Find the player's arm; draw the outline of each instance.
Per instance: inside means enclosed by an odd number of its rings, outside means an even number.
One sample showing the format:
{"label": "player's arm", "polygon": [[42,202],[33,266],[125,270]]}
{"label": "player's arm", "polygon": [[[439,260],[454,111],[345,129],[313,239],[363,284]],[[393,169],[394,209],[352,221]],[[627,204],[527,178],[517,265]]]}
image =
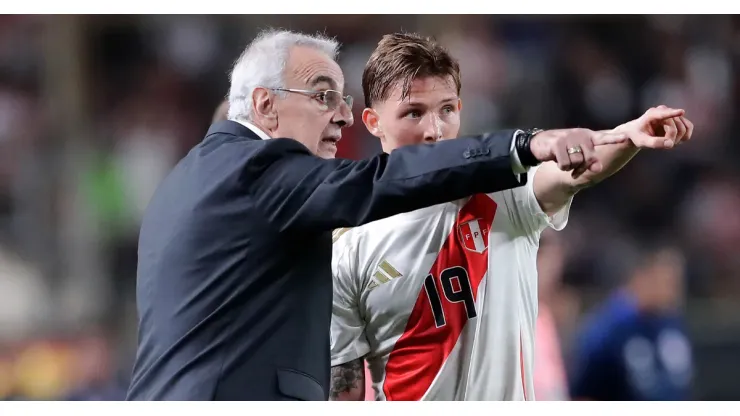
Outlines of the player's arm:
{"label": "player's arm", "polygon": [[365,398],[365,381],[363,359],[359,358],[340,365],[331,367],[330,393],[329,397],[331,401],[363,401]]}
{"label": "player's arm", "polygon": [[[693,131],[693,124],[683,117],[684,111],[661,106],[649,110],[641,117],[611,130],[616,133],[622,132],[628,135],[630,140],[624,143],[599,146],[581,146],[582,152],[568,155],[574,165],[586,166],[596,158],[599,162],[592,165],[590,169],[578,168],[571,172],[564,171],[554,162],[545,162],[539,169],[533,180],[534,193],[543,211],[549,215],[553,215],[562,209],[577,192],[600,182],[622,169],[642,148],[668,149],[681,142],[690,139]],[[568,154],[568,149],[563,148],[558,151]]]}
{"label": "player's arm", "polygon": [[365,334],[365,322],[360,313],[358,300],[360,292],[361,280],[356,271],[355,265],[357,261],[355,236],[347,228],[334,230],[333,237],[332,267],[333,287],[333,297],[331,327],[331,373],[329,398],[333,401],[364,400],[365,392],[364,356],[370,352],[369,343]]}
{"label": "player's arm", "polygon": [[602,162],[600,171],[596,172],[589,170],[575,178],[570,172],[562,172],[554,162],[548,162],[539,167],[538,172],[533,179],[534,192],[538,202],[545,213],[550,216],[561,210],[576,193],[594,185],[614,174],[624,166],[638,153],[639,149],[630,143],[601,146],[595,148],[596,155]]}

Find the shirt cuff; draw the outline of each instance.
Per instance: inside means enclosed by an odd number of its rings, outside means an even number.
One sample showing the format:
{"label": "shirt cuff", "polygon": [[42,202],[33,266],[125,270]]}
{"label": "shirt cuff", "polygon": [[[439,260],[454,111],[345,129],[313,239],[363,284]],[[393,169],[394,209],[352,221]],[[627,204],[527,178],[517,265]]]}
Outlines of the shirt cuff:
{"label": "shirt cuff", "polygon": [[518,134],[523,132],[520,130],[516,130],[513,135],[510,146],[510,152],[511,162],[513,173],[517,176],[526,172],[527,171],[521,162],[518,154],[516,150],[515,141]]}

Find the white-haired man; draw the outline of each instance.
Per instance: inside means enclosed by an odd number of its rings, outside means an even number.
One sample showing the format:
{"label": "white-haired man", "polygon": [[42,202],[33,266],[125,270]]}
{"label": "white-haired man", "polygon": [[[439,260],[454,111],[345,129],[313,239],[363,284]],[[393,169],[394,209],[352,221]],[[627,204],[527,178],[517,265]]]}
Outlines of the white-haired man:
{"label": "white-haired man", "polygon": [[339,45],[333,40],[294,33],[270,31],[262,34],[247,47],[232,71],[227,120],[212,125],[204,140],[187,154],[160,185],[145,214],[140,234],[137,291],[139,318],[139,342],[128,399],[223,400],[327,400],[329,388],[329,331],[332,305],[331,232],[335,228],[360,225],[381,218],[468,196],[522,186],[526,169],[542,161],[558,160],[562,169],[581,169],[597,160],[574,161],[563,150],[627,140],[625,136],[598,133],[583,129],[546,131],[538,134],[511,130],[430,145],[412,146],[362,161],[333,160],[342,128],[352,124],[351,98],[343,93],[344,75],[334,59]]}

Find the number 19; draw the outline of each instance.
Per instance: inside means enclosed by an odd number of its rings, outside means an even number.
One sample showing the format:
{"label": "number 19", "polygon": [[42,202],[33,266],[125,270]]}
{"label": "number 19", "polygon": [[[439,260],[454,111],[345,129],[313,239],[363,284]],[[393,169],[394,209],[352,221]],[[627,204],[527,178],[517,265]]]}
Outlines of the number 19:
{"label": "number 19", "polygon": [[[473,295],[468,273],[462,266],[456,266],[443,270],[439,276],[443,291],[444,296],[449,303],[464,303],[465,308],[468,319],[476,317],[475,302]],[[435,322],[437,328],[447,325],[441,298],[439,294],[432,273],[425,278],[424,284],[425,290],[430,303]],[[456,279],[459,285],[459,290],[454,290],[452,282]]]}

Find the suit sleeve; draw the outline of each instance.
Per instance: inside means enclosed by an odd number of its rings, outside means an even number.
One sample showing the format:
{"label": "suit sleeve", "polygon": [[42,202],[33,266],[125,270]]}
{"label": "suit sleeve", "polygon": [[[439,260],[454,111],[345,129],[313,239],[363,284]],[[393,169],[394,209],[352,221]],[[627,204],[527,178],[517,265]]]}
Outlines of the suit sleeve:
{"label": "suit sleeve", "polygon": [[336,228],[358,226],[375,220],[480,193],[490,193],[523,185],[527,179],[520,180],[513,172],[510,148],[514,130],[479,136],[462,138],[430,144],[408,146],[361,161],[336,159],[326,160],[312,155],[305,146],[291,139],[273,139],[265,142],[246,165],[243,177],[256,205],[270,221],[282,230],[294,229],[329,230]]}

